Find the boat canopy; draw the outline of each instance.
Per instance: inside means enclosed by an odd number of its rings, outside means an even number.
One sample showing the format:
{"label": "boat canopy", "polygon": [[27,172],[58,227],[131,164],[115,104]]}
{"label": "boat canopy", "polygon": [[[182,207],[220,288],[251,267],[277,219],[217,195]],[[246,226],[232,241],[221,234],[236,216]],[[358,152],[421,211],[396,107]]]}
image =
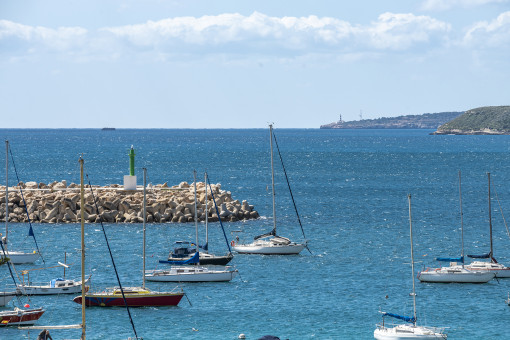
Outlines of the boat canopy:
{"label": "boat canopy", "polygon": [[195,252],[195,253],[192,258],[191,258],[187,260],[181,260],[171,261],[159,260],[159,263],[163,263],[170,264],[179,265],[194,264],[198,264],[199,262],[199,252]]}
{"label": "boat canopy", "polygon": [[415,323],[416,322],[416,318],[412,317],[403,316],[391,313],[385,312],[383,313],[383,317],[385,316],[389,316],[395,318],[406,321],[407,322]]}
{"label": "boat canopy", "polygon": [[[175,247],[170,255],[172,257],[177,257],[177,258],[181,257],[181,258],[190,256],[196,252],[196,244],[192,242],[182,241],[179,241],[175,242]],[[207,251],[208,249],[208,245],[207,243],[204,245],[199,245],[199,248],[204,250]]]}
{"label": "boat canopy", "polygon": [[66,281],[62,278],[58,278],[56,279],[52,279],[50,282],[50,287],[54,288],[56,286],[56,282],[59,281]]}
{"label": "boat canopy", "polygon": [[254,240],[258,240],[258,239],[267,237],[272,236],[276,236],[276,229],[273,228],[273,230],[271,232],[254,237]]}
{"label": "boat canopy", "polygon": [[451,262],[459,262],[464,263],[464,257],[462,256],[460,257],[440,257],[436,258],[436,261]]}

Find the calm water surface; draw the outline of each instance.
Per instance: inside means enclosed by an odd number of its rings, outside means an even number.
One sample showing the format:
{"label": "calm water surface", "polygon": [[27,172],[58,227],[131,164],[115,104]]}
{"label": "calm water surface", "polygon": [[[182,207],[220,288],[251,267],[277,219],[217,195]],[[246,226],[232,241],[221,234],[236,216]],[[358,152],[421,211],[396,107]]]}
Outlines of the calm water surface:
{"label": "calm water surface", "polygon": [[[492,199],[495,256],[502,263],[510,265],[510,242],[501,213],[510,213],[510,136],[429,136],[430,130],[317,130],[275,129],[311,250],[298,256],[236,256],[233,262],[241,276],[228,283],[181,284],[192,305],[184,299],[178,307],[131,309],[138,335],[146,339],[235,339],[242,332],[251,340],[270,333],[285,339],[370,339],[380,318],[379,310],[403,314],[412,314],[409,230],[407,194],[412,194],[416,267],[433,266],[435,256],[458,256],[460,252],[460,216],[457,172],[462,171],[465,247],[467,253],[480,253],[489,251],[487,184],[487,172],[491,172],[495,193]],[[78,157],[82,154],[92,185],[120,184],[129,167],[128,151],[132,144],[136,151],[136,171],[141,185],[142,167],[148,167],[148,182],[174,185],[183,181],[192,182],[193,168],[202,173],[207,170],[213,183],[219,183],[237,199],[252,203],[263,217],[257,221],[226,223],[227,234],[239,229],[245,239],[272,229],[268,130],[10,130],[0,129],[0,138],[10,140],[20,180],[50,183],[55,180],[79,183]],[[510,288],[510,279],[479,285],[417,283],[418,324],[448,327],[449,339],[507,339],[505,327],[510,320],[510,308],[504,303]],[[140,224],[105,225],[124,286],[140,285],[142,274],[142,229]],[[63,260],[64,252],[68,252],[68,262],[75,263],[65,275],[79,277],[79,224],[33,224],[47,267]],[[120,308],[87,308],[87,339],[123,339],[134,336],[126,311]],[[92,273],[93,290],[117,284],[99,225],[86,225],[87,273]],[[147,237],[147,268],[156,268],[158,259],[166,257],[173,241],[194,239],[194,225],[150,224]],[[31,305],[43,305],[47,310],[38,324],[73,324],[81,321],[81,306],[72,302],[72,296],[32,297]],[[277,217],[280,234],[299,240],[302,236],[293,211],[281,168],[276,167]],[[27,237],[28,224],[12,224],[9,229],[11,246],[30,249],[34,246],[33,239]],[[226,247],[218,224],[211,224],[211,249],[225,253]],[[35,339],[37,334],[10,328],[0,330],[1,339]],[[63,273],[58,268],[32,273],[32,281],[47,281]],[[52,331],[53,338],[79,338],[80,330]],[[5,184],[5,154],[0,153],[0,184]],[[2,288],[11,283],[6,266],[1,266]],[[177,285],[148,283],[152,289],[171,290]],[[46,266],[40,261],[34,266],[17,266],[18,270]],[[14,170],[10,167],[9,185],[16,184]]]}

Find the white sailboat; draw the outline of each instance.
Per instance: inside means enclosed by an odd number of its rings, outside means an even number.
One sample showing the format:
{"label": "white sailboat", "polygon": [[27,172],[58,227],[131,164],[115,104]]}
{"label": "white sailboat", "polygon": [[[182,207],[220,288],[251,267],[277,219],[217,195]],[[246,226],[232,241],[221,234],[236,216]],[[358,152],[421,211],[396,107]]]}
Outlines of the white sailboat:
{"label": "white sailboat", "polygon": [[[383,315],[383,322],[379,324],[374,332],[374,338],[381,340],[391,340],[414,339],[447,339],[447,334],[444,333],[444,328],[421,326],[417,325],[416,299],[414,273],[414,258],[413,249],[412,228],[411,205],[411,195],[408,195],[409,209],[410,234],[411,252],[411,269],[413,288],[411,295],[413,298],[413,316],[411,317],[403,316],[391,313],[381,312]],[[407,322],[407,324],[391,325],[394,327],[389,327],[385,325],[384,318],[386,316],[393,317]]]}
{"label": "white sailboat", "polygon": [[149,281],[182,282],[210,282],[231,281],[238,273],[237,269],[229,266],[223,267],[217,266],[207,267],[209,266],[187,265],[193,263],[198,264],[200,256],[198,237],[198,225],[197,210],[196,171],[194,171],[195,210],[194,214],[196,234],[196,251],[191,259],[183,262],[181,261],[176,261],[176,263],[184,263],[181,265],[174,265],[168,269],[145,271],[145,279]]}
{"label": "white sailboat", "polygon": [[487,173],[488,177],[488,204],[489,210],[490,250],[490,254],[478,255],[468,255],[468,257],[475,258],[487,258],[491,261],[475,261],[466,266],[467,269],[472,270],[494,273],[497,278],[510,278],[510,268],[502,264],[498,263],[494,257],[493,244],[492,230],[491,203],[491,182],[490,173]]}
{"label": "white sailboat", "polygon": [[[459,170],[459,188],[461,224],[461,256],[457,258],[435,258],[439,261],[446,261],[450,262],[450,267],[443,267],[432,269],[428,268],[425,270],[418,273],[418,278],[421,282],[440,283],[485,283],[494,278],[495,274],[485,271],[480,271],[471,269],[464,265],[464,249],[463,226],[462,196],[461,185],[461,173]],[[461,265],[458,264],[459,261]]]}
{"label": "white sailboat", "polygon": [[[59,262],[57,266],[42,268],[37,268],[26,270],[22,270],[22,282],[17,284],[17,293],[25,295],[45,295],[68,294],[73,294],[81,292],[81,288],[82,282],[81,278],[76,280],[72,279],[66,279],[65,269],[69,267],[67,264]],[[46,283],[35,283],[30,281],[30,272],[40,270],[60,267],[61,265],[64,269],[64,273],[63,278],[55,278]],[[89,283],[90,277],[85,280],[85,284]],[[25,281],[25,275],[27,276]]]}
{"label": "white sailboat", "polygon": [[301,243],[297,243],[292,241],[288,238],[276,235],[276,217],[275,194],[274,166],[273,155],[273,137],[272,124],[269,125],[270,139],[271,167],[272,189],[273,219],[273,228],[271,232],[261,235],[255,237],[253,242],[245,244],[232,241],[232,249],[242,254],[252,254],[275,255],[294,255],[298,254],[307,246],[307,242]]}
{"label": "white sailboat", "polygon": [[8,257],[13,264],[24,264],[33,263],[39,258],[39,254],[35,250],[32,252],[16,251],[8,249],[8,226],[9,214],[8,199],[9,195],[8,174],[9,160],[8,156],[9,152],[9,141],[6,140],[6,173],[5,196],[5,236],[3,236],[1,242],[3,242],[5,252],[1,250],[2,254]]}
{"label": "white sailboat", "polygon": [[[198,247],[202,249],[199,254],[199,264],[204,265],[227,265],[233,258],[226,236],[225,237],[229,251],[226,255],[217,255],[209,252],[209,233],[208,226],[209,228],[208,213],[208,185],[209,179],[206,171],[204,180],[205,188],[205,220],[206,240],[205,245]],[[160,260],[159,263],[173,263],[176,261],[185,261],[191,259],[194,255],[196,251],[196,247],[193,246],[192,242],[182,241],[175,241],[175,248],[170,252],[167,260]],[[220,218],[219,222],[224,234],[223,226]],[[212,197],[215,205],[214,194],[211,192]]]}

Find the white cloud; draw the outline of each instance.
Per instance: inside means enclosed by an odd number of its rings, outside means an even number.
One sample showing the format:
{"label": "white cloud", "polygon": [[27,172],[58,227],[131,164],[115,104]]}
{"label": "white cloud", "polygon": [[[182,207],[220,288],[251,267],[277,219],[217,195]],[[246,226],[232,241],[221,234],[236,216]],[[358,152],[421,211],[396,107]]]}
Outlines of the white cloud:
{"label": "white cloud", "polygon": [[58,50],[69,50],[83,45],[84,39],[87,34],[87,30],[80,27],[60,27],[56,29],[52,29],[38,26],[34,27],[20,24],[5,20],[0,20],[0,40],[7,40],[16,41],[29,44],[33,47],[38,46],[44,46],[51,49]]}
{"label": "white cloud", "polygon": [[508,3],[510,0],[425,0],[421,5],[421,10],[442,11],[449,10],[455,8],[471,8],[475,7],[489,4],[494,3]]}
{"label": "white cloud", "polygon": [[7,51],[18,43],[27,49],[43,49],[61,51],[76,55],[93,55],[102,59],[108,55],[117,57],[122,54],[152,53],[159,56],[167,54],[195,55],[216,54],[237,54],[278,55],[283,57],[322,53],[331,54],[345,53],[350,54],[379,52],[389,50],[404,50],[419,46],[438,45],[450,30],[450,25],[430,17],[405,14],[383,13],[375,21],[366,26],[353,24],[336,18],[311,16],[303,17],[272,17],[256,12],[248,16],[235,13],[212,16],[171,18],[158,21],[151,21],[141,24],[102,28],[91,32],[79,27],[64,27],[56,29],[27,26],[4,20],[0,20],[0,40],[3,52]]}
{"label": "white cloud", "polygon": [[156,22],[150,21],[144,24],[107,28],[102,29],[119,37],[125,38],[130,42],[139,46],[159,46],[167,44],[180,43],[192,45],[207,45],[212,46],[227,45],[233,43],[248,43],[263,40],[271,43],[277,41],[285,45],[289,48],[296,48],[307,45],[306,42],[312,40],[320,43],[335,44],[352,34],[352,26],[347,22],[332,18],[320,18],[313,16],[299,18],[295,17],[271,17],[256,12],[249,16],[245,16],[238,14],[223,14],[216,16],[204,16],[199,18],[191,17],[184,17],[161,20]]}
{"label": "white cloud", "polygon": [[402,14],[384,13],[379,16],[378,21],[372,23],[372,25],[362,30],[361,35],[369,35],[368,43],[377,48],[382,49],[393,49],[400,50],[409,48],[413,45],[420,43],[426,43],[433,39],[437,38],[441,39],[450,31],[451,27],[450,25],[427,16],[416,16],[412,14]]}
{"label": "white cloud", "polygon": [[510,43],[510,10],[499,15],[497,18],[490,22],[483,21],[475,24],[470,28],[467,31],[463,39],[463,44],[467,47],[475,49],[485,48],[489,47],[494,48],[507,48]]}

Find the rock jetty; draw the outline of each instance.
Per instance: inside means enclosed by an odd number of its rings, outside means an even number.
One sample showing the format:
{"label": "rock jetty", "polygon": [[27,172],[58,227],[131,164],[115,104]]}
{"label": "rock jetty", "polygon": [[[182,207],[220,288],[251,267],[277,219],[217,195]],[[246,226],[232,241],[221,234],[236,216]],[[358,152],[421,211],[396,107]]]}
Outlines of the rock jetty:
{"label": "rock jetty", "polygon": [[[80,193],[80,186],[74,183],[67,185],[66,181],[48,183],[20,182],[18,187],[9,187],[9,222],[28,222],[23,200],[19,188],[22,187],[30,220],[36,223],[79,223],[81,218]],[[85,222],[94,223],[104,222],[109,223],[143,223],[143,188],[127,191],[120,185],[115,184],[103,187],[93,186],[94,195],[96,198],[98,210],[94,203],[93,196],[88,185],[85,191],[85,199],[84,210]],[[170,187],[166,184],[147,187],[147,223],[180,223],[193,222],[195,210],[194,197],[194,187],[186,182],[182,182],[178,185]],[[216,212],[210,191],[205,196],[205,186],[203,182],[197,182],[197,214],[199,221],[204,221],[207,214],[210,221],[235,221],[258,218],[259,214],[245,199],[241,202],[232,198],[231,192],[221,189],[221,184],[211,185],[219,212],[219,217]],[[0,221],[5,222],[5,186],[0,186]],[[207,211],[204,210],[207,199]]]}

